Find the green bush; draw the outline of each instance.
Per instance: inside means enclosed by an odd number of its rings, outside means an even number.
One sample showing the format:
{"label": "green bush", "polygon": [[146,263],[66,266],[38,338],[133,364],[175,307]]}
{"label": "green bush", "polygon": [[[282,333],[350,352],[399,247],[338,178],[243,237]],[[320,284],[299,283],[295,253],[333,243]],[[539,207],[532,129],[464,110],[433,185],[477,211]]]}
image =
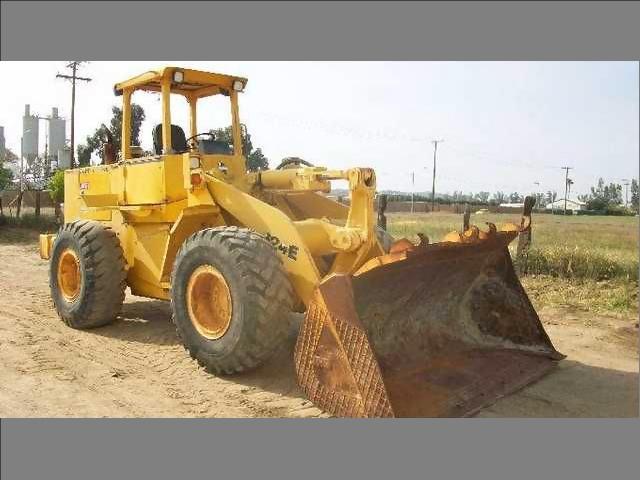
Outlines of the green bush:
{"label": "green bush", "polygon": [[625,207],[621,206],[609,206],[606,210],[606,215],[621,216],[630,215],[634,215],[635,213],[631,210]]}
{"label": "green bush", "polygon": [[64,171],[60,170],[57,170],[50,179],[48,183],[48,187],[52,200],[57,203],[62,203],[64,200]]}
{"label": "green bush", "polygon": [[621,256],[599,249],[589,249],[578,247],[573,248],[562,246],[542,248],[533,248],[529,251],[526,270],[528,274],[541,274],[564,278],[592,279],[597,281],[617,278],[638,281],[639,263],[637,258]]}
{"label": "green bush", "polygon": [[10,186],[13,178],[13,173],[10,169],[6,168],[0,163],[0,191],[4,190]]}

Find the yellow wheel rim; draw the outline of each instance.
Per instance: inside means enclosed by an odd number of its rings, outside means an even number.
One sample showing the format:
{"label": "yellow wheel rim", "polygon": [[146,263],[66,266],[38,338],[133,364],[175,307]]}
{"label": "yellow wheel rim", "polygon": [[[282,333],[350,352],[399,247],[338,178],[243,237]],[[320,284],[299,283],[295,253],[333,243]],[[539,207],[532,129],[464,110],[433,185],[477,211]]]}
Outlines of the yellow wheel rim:
{"label": "yellow wheel rim", "polygon": [[68,302],[73,302],[79,295],[81,287],[81,282],[80,263],[77,254],[71,249],[67,248],[62,252],[58,263],[57,276],[58,285],[64,299]]}
{"label": "yellow wheel rim", "polygon": [[211,265],[202,265],[194,270],[188,282],[186,296],[188,311],[191,321],[199,333],[206,338],[214,340],[222,337],[227,331],[231,323],[232,309],[231,293],[228,284],[220,272]]}

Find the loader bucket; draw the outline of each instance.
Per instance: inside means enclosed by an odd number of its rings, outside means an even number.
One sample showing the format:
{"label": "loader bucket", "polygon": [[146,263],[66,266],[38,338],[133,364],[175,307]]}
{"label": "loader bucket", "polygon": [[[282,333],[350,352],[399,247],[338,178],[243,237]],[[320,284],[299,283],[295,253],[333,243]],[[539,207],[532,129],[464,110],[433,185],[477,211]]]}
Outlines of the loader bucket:
{"label": "loader bucket", "polygon": [[555,350],[515,273],[507,246],[518,235],[518,231],[494,232],[490,236],[468,243],[446,242],[423,246],[374,258],[354,275],[333,275],[319,285],[309,306],[295,349],[295,363],[299,383],[307,395],[316,405],[335,416],[362,417],[454,417],[467,416],[541,377],[563,356]]}

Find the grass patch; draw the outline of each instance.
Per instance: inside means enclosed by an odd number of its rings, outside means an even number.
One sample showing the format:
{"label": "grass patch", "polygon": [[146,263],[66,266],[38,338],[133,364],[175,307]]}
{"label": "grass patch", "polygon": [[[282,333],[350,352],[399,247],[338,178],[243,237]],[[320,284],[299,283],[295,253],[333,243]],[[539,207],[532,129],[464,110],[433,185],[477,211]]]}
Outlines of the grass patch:
{"label": "grass patch", "polygon": [[19,218],[4,216],[0,216],[0,244],[21,244],[37,242],[39,233],[52,233],[58,231],[58,225],[56,221],[56,217],[52,215],[41,215],[39,218],[32,214],[24,214]]}
{"label": "grass patch", "polygon": [[530,275],[520,279],[536,309],[546,306],[565,307],[597,313],[614,313],[626,316],[636,317],[638,310],[638,284],[617,279],[601,281],[559,278],[545,275]]}
{"label": "grass patch", "polygon": [[36,216],[33,214],[24,214],[19,218],[8,216],[0,216],[0,227],[4,228],[8,227],[30,229],[42,233],[48,233],[57,231],[59,227],[55,215],[44,215]]}
{"label": "grass patch", "polygon": [[[599,313],[611,313],[637,316],[638,298],[639,263],[638,246],[640,230],[637,217],[585,216],[568,216],[533,214],[532,246],[527,261],[527,274],[521,280],[537,309],[543,306],[562,306]],[[387,215],[389,231],[396,238],[406,237],[413,241],[418,241],[417,232],[426,233],[432,242],[440,241],[448,232],[462,229],[462,215],[449,213],[420,214],[392,213]],[[471,223],[485,230],[485,222],[491,222],[499,226],[506,223],[520,224],[519,214],[471,214]],[[513,255],[517,242],[512,242],[511,249]]]}
{"label": "grass patch", "polygon": [[598,281],[616,279],[638,282],[639,265],[637,257],[603,249],[561,246],[534,248],[530,250],[526,263],[526,273],[537,275],[544,274],[562,278],[569,278],[586,279]]}
{"label": "grass patch", "polygon": [[[552,275],[561,278],[601,280],[618,279],[637,282],[639,267],[638,252],[639,230],[638,217],[581,216],[567,216],[534,214],[533,219],[532,249],[528,257],[527,271],[532,274]],[[403,214],[388,214],[388,230],[396,238],[406,237],[414,241],[418,241],[417,232],[425,233],[433,243],[439,241],[448,233],[462,228],[462,215],[449,213],[421,214]],[[499,226],[508,223],[519,224],[519,216],[515,214],[488,214],[471,215],[471,223],[485,229],[488,221]],[[510,248],[514,249],[517,242],[513,242]]]}

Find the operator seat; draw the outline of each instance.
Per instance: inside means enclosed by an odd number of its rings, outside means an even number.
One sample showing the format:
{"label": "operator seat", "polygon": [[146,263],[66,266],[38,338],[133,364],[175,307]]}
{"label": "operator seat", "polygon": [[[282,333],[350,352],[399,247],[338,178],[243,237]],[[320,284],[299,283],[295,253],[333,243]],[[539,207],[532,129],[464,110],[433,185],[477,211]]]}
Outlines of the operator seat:
{"label": "operator seat", "polygon": [[[185,133],[181,127],[176,125],[171,125],[171,147],[174,153],[183,153],[188,151]],[[163,153],[162,148],[163,144],[162,131],[162,124],[158,124],[153,131],[153,141],[154,151],[156,155],[160,155]]]}

